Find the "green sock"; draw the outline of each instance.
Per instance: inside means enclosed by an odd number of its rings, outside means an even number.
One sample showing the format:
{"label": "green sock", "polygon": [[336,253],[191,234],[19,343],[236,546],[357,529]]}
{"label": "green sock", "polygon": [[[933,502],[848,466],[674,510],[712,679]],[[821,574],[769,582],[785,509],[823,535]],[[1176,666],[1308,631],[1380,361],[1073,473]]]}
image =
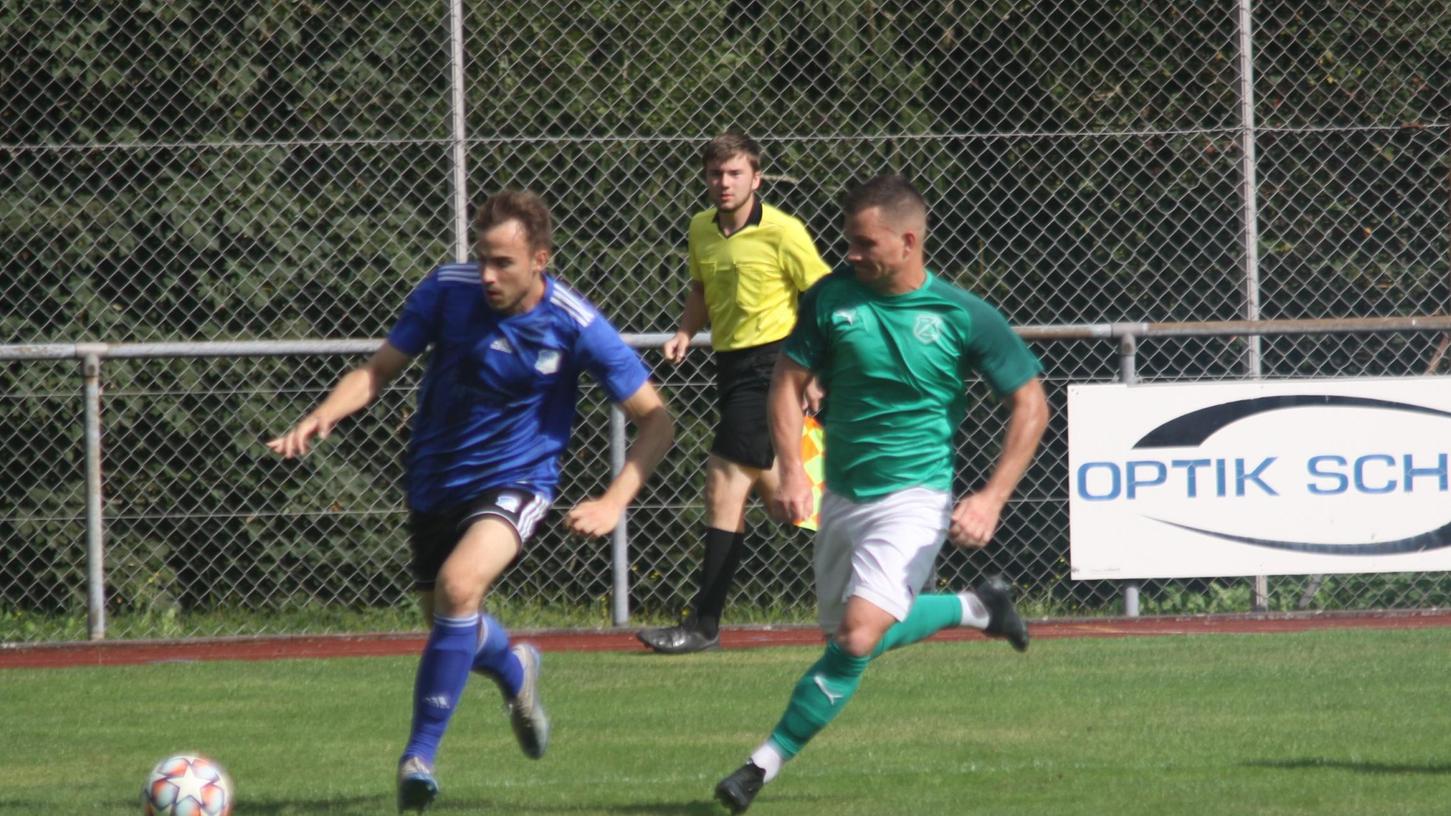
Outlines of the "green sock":
{"label": "green sock", "polygon": [[874,658],[888,651],[920,641],[943,629],[960,625],[962,620],[962,603],[955,594],[925,594],[917,597],[911,607],[908,616],[888,629],[870,657]]}
{"label": "green sock", "polygon": [[866,667],[872,659],[887,651],[917,642],[945,628],[960,625],[962,618],[962,604],[954,594],[928,594],[919,596],[914,602],[906,618],[889,628],[872,654],[867,657],[853,657],[840,648],[834,640],[829,643],[824,654],[802,677],[795,686],[786,711],[769,737],[787,760],[794,757],[808,741],[827,725],[854,695]]}
{"label": "green sock", "polygon": [[793,690],[787,709],[771,734],[771,738],[786,759],[794,757],[810,739],[829,723],[851,698],[859,686],[862,675],[871,657],[853,657],[840,648],[835,641],[831,641],[826,648],[825,654],[804,674]]}

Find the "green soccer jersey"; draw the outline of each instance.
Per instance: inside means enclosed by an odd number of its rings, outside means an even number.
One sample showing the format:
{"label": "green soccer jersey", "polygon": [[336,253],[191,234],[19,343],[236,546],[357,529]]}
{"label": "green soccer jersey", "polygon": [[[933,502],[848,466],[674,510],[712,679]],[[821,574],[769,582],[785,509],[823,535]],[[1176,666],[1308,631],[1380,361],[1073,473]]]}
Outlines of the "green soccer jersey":
{"label": "green soccer jersey", "polygon": [[953,477],[953,438],[967,411],[966,379],[978,373],[998,396],[1006,396],[1040,373],[1041,365],[999,311],[975,295],[941,279],[929,269],[924,285],[912,292],[884,297],[858,282],[850,268],[831,273],[801,296],[798,321],[787,343],[785,354],[817,375],[826,390],[829,405],[825,420],[825,483],[832,492],[855,501],[865,501],[914,486],[950,491]]}

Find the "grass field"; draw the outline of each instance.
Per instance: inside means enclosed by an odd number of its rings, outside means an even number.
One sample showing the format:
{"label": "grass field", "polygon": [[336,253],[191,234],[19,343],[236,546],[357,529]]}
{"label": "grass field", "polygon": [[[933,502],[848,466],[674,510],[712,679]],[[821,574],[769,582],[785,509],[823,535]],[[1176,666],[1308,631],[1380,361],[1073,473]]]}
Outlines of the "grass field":
{"label": "grass field", "polygon": [[[1451,629],[1040,641],[1024,656],[997,642],[926,643],[884,657],[871,667],[854,703],[758,798],[751,814],[1445,814],[1451,808]],[[413,658],[358,658],[318,661],[180,663],[126,667],[0,671],[0,815],[139,813],[136,792],[154,760],[185,748],[211,754],[230,768],[239,789],[238,816],[393,813],[393,767],[407,729]],[[474,682],[441,752],[439,814],[717,814],[710,788],[770,731],[793,683],[819,650],[777,647],[669,659],[638,653],[553,653],[546,655],[544,697],[556,726],[549,756],[534,763],[518,754],[491,683]]]}

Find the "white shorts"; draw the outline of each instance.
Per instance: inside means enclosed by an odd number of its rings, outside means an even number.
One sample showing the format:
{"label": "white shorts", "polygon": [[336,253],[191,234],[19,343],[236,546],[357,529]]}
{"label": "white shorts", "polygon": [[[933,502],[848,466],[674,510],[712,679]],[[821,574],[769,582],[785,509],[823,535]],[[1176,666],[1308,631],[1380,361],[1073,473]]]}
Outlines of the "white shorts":
{"label": "white shorts", "polygon": [[950,493],[915,486],[860,504],[825,491],[822,499],[820,527],[815,539],[815,576],[821,626],[828,635],[838,630],[848,598],[858,596],[893,615],[899,621],[905,618],[920,588],[929,580],[950,523],[952,504]]}

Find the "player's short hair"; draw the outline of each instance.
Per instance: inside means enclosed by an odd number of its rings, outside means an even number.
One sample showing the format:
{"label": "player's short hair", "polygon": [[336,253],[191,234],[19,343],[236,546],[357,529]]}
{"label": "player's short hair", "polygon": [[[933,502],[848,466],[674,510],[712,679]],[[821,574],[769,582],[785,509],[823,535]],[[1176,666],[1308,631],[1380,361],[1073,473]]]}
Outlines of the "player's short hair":
{"label": "player's short hair", "polygon": [[919,222],[925,232],[928,221],[928,208],[924,197],[908,179],[899,174],[883,174],[872,178],[852,188],[843,196],[842,205],[844,215],[849,216],[873,207],[878,207],[887,218],[897,224]]}
{"label": "player's short hair", "polygon": [[530,248],[534,250],[552,250],[552,218],[548,206],[538,194],[526,190],[510,189],[491,195],[478,207],[474,220],[476,235],[510,220],[517,220],[526,232]]}
{"label": "player's short hair", "polygon": [[724,162],[738,155],[745,155],[753,171],[759,172],[761,164],[761,147],[752,138],[743,132],[732,129],[715,137],[705,144],[701,152],[702,168],[708,168],[710,164]]}

